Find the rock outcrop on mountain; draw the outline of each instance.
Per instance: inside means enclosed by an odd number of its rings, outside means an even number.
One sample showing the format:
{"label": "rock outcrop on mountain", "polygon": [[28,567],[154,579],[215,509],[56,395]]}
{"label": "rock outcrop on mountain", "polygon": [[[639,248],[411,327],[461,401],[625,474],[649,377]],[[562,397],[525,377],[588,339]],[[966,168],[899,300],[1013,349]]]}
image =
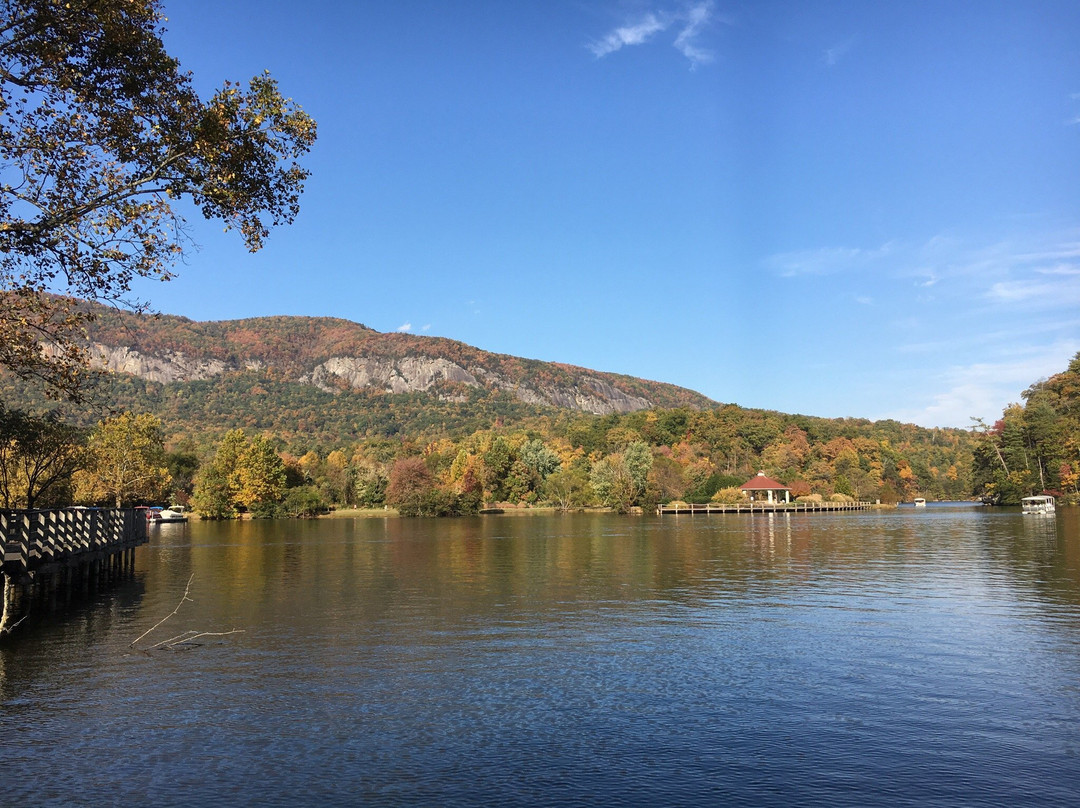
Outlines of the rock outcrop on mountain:
{"label": "rock outcrop on mountain", "polygon": [[445,400],[462,400],[468,388],[507,393],[523,403],[597,414],[627,413],[654,407],[708,408],[715,403],[698,393],[671,385],[571,366],[490,353],[450,339],[395,333],[387,335],[348,321],[330,318],[276,317],[202,323],[167,315],[145,316],[96,307],[98,316],[90,331],[89,352],[95,367],[164,384],[206,380],[241,372],[262,372],[277,380],[309,385],[343,396],[352,391],[382,391],[388,393],[428,393]]}
{"label": "rock outcrop on mountain", "polygon": [[165,384],[184,381],[205,380],[231,371],[258,370],[263,364],[257,360],[244,362],[242,366],[235,362],[228,363],[218,359],[203,359],[190,357],[178,352],[165,352],[160,355],[146,355],[135,349],[125,346],[108,346],[96,342],[89,345],[90,360],[93,367],[110,372],[125,373]]}
{"label": "rock outcrop on mountain", "polygon": [[438,391],[446,382],[509,392],[522,402],[541,406],[556,407],[598,414],[626,413],[653,407],[653,402],[644,397],[631,394],[601,379],[583,375],[578,381],[568,384],[532,384],[475,366],[467,368],[441,357],[417,355],[393,359],[374,357],[333,357],[317,366],[310,375],[300,378],[329,392],[339,388],[334,382],[343,382],[351,389],[358,390],[372,388],[398,393]]}

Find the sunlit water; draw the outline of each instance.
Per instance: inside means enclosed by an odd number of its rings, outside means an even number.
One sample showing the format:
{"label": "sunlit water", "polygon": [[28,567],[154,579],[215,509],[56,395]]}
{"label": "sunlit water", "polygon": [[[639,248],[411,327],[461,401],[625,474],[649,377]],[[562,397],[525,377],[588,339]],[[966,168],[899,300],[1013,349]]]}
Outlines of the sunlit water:
{"label": "sunlit water", "polygon": [[[649,517],[530,515],[451,520],[373,519],[162,525],[138,553],[136,579],[63,616],[43,621],[0,650],[0,746],[4,805],[919,805],[1064,805],[1080,803],[1080,520],[1075,509],[1046,520],[1006,509],[934,507],[842,515]],[[144,647],[187,630],[242,633],[213,637],[188,650],[131,651],[128,644],[176,607],[193,572],[189,603],[139,645]]]}

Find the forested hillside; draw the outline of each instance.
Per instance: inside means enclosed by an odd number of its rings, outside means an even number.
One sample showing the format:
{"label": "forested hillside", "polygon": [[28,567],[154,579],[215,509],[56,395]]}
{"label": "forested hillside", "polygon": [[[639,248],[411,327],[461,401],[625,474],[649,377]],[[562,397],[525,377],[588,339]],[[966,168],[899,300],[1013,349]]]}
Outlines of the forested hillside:
{"label": "forested hillside", "polygon": [[160,382],[181,382],[214,379],[254,370],[273,380],[310,386],[332,393],[375,392],[403,393],[426,392],[447,400],[473,399],[476,392],[504,392],[520,402],[602,414],[660,407],[709,407],[715,404],[702,394],[672,385],[567,365],[486,352],[454,340],[400,333],[381,333],[356,323],[338,319],[303,317],[270,317],[218,322],[197,322],[171,315],[145,316],[85,303],[84,308],[94,316],[88,330],[90,356],[98,367]]}

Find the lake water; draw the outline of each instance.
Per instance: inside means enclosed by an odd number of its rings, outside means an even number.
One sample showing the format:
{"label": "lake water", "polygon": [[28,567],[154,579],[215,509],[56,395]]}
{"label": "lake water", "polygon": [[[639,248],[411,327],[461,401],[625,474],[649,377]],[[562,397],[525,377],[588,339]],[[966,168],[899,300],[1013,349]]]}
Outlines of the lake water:
{"label": "lake water", "polygon": [[[6,805],[413,805],[928,806],[1077,805],[1080,796],[1080,513],[1063,508],[1054,519],[1024,517],[1017,511],[960,505],[840,515],[651,517],[573,514],[491,516],[456,520],[359,519],[161,525],[137,554],[135,579],[0,646],[0,748]],[[131,651],[128,645],[176,607],[193,572],[189,602],[140,645],[190,631],[240,631],[185,650]]]}

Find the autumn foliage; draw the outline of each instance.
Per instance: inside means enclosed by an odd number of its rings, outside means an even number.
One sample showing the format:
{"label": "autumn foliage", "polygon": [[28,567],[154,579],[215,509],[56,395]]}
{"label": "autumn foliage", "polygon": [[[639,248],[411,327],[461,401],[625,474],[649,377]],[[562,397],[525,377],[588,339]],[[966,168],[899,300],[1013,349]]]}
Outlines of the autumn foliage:
{"label": "autumn foliage", "polygon": [[74,297],[124,304],[136,276],[168,280],[188,240],[177,200],[187,199],[208,219],[216,219],[237,232],[251,251],[258,250],[271,227],[294,220],[307,171],[297,162],[315,141],[315,124],[298,106],[283,97],[268,73],[254,77],[245,87],[228,81],[207,99],[199,97],[192,79],[163,48],[163,18],[158,0],[0,0],[0,263],[0,365],[21,376],[42,378],[56,396],[81,398],[87,365],[83,330],[94,314]]}

